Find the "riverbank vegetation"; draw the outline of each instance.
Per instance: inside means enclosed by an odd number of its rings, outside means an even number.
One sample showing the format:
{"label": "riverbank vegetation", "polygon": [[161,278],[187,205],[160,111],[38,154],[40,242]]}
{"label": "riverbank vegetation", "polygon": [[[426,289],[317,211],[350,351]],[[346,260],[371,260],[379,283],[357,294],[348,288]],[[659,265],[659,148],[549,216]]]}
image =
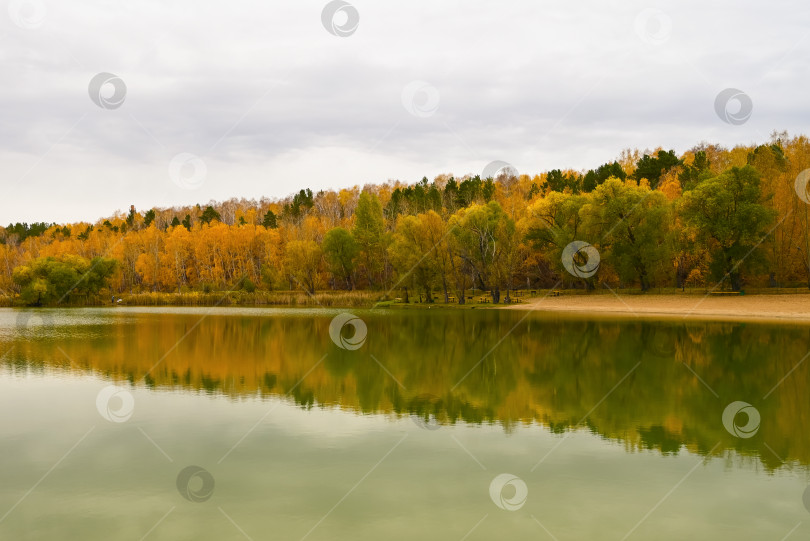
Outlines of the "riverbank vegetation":
{"label": "riverbank vegetation", "polygon": [[337,307],[351,307],[370,308],[380,303],[380,294],[376,292],[364,291],[321,291],[311,294],[299,290],[287,291],[270,291],[256,290],[252,292],[235,290],[222,292],[210,292],[194,291],[182,293],[170,292],[146,292],[122,295],[120,304],[142,306],[266,306]]}
{"label": "riverbank vegetation", "polygon": [[[775,133],[767,143],[728,149],[704,142],[678,156],[673,150],[624,151],[618,159],[588,171],[553,170],[530,177],[507,166],[492,177],[443,175],[411,185],[397,181],[317,193],[305,188],[285,199],[240,200],[118,213],[93,223],[53,224],[12,224],[0,230],[0,293],[8,303],[36,305],[85,304],[124,297],[136,304],[194,304],[229,295],[243,299],[286,300],[290,304],[310,304],[319,297],[327,304],[341,298],[351,306],[387,298],[465,303],[474,289],[487,292],[493,303],[511,301],[515,289],[569,288],[586,289],[715,287],[731,289],[810,286],[810,249],[806,185],[796,181],[810,166],[810,142],[806,137]],[[585,241],[599,253],[598,272],[568,273],[563,262],[564,249],[574,241]],[[575,269],[595,264],[577,252]]]}

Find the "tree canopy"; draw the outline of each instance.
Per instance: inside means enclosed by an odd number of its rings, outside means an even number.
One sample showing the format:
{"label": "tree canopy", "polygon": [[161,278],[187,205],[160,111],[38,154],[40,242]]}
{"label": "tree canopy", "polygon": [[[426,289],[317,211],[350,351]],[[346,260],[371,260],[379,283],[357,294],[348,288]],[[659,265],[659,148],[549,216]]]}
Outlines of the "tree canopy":
{"label": "tree canopy", "polygon": [[59,259],[52,257],[38,258],[27,264],[14,268],[12,281],[20,287],[20,297],[25,304],[39,306],[61,302],[83,297],[95,296],[108,285],[108,281],[117,267],[117,261],[109,258],[96,257],[91,260],[75,255],[66,255]]}
{"label": "tree canopy", "polygon": [[[409,184],[398,181],[314,193],[306,187],[281,200],[236,200],[140,211],[132,207],[94,222],[13,224],[0,229],[0,293],[33,304],[84,302],[108,287],[111,293],[245,289],[368,289],[386,292],[408,288],[429,303],[442,293],[445,302],[465,302],[474,291],[486,292],[495,303],[508,299],[514,289],[560,286],[569,288],[636,287],[643,291],[656,287],[740,288],[779,285],[810,285],[810,207],[796,192],[797,177],[810,167],[810,141],[804,136],[789,137],[783,132],[764,144],[730,148],[702,143],[677,156],[673,150],[629,150],[591,170],[554,169],[532,176],[507,168],[497,177],[441,175]],[[599,258],[596,272],[571,273],[562,258],[571,256],[582,267],[585,252]]]}

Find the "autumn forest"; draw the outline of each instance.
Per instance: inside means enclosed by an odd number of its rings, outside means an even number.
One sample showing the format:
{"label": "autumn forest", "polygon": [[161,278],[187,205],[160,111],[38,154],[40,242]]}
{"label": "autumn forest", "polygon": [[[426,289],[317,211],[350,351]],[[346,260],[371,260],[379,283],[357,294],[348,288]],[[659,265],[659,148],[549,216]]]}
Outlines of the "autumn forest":
{"label": "autumn forest", "polygon": [[[513,290],[553,288],[637,288],[721,287],[738,291],[748,287],[807,287],[810,283],[807,188],[800,180],[810,165],[810,139],[776,132],[765,144],[725,148],[704,142],[679,155],[671,150],[624,150],[616,160],[587,171],[554,169],[531,177],[506,166],[490,177],[442,175],[413,184],[396,181],[332,191],[301,190],[285,199],[237,200],[170,208],[130,209],[89,224],[16,223],[0,229],[0,295],[10,304],[42,305],[96,303],[114,296],[148,293],[186,294],[240,291],[247,296],[276,291],[365,291],[414,300],[464,303],[472,290],[487,292],[493,303],[510,302]],[[564,248],[575,240],[587,242],[599,252],[599,269],[590,277],[567,273],[561,259]]]}

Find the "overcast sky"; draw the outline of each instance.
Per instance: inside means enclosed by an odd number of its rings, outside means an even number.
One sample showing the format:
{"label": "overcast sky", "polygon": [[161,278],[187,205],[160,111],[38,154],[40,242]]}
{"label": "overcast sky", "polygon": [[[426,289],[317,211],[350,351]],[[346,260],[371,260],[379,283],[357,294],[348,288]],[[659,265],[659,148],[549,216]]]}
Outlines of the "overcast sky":
{"label": "overcast sky", "polygon": [[[478,1],[352,1],[350,5],[313,1],[113,1],[4,0],[9,9],[0,15],[1,120],[0,125],[0,222],[95,220],[133,204],[140,209],[240,197],[283,196],[303,188],[340,188],[395,179],[410,182],[444,173],[477,175],[494,159],[509,162],[521,173],[534,174],[554,168],[591,168],[617,157],[623,148],[663,146],[681,152],[703,140],[729,145],[765,141],[774,129],[806,134],[810,121],[810,5],[805,0],[758,2],[650,2],[583,0],[578,2]],[[726,121],[715,111],[716,96],[726,88],[738,88],[745,96],[729,102]],[[754,108],[742,112],[746,95]]]}

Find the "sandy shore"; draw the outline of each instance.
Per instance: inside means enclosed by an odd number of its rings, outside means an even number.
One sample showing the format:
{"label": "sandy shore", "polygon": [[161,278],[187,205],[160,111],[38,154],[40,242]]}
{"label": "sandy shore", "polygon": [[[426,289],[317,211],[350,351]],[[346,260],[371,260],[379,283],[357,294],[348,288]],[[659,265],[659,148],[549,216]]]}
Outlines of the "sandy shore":
{"label": "sandy shore", "polygon": [[730,321],[747,321],[751,320],[810,323],[810,294],[726,296],[717,297],[688,294],[682,295],[614,295],[606,294],[580,295],[563,293],[560,297],[532,298],[523,303],[503,307],[503,309],[524,310],[533,310],[545,312],[568,312],[615,316],[620,315],[632,317],[654,317]]}

